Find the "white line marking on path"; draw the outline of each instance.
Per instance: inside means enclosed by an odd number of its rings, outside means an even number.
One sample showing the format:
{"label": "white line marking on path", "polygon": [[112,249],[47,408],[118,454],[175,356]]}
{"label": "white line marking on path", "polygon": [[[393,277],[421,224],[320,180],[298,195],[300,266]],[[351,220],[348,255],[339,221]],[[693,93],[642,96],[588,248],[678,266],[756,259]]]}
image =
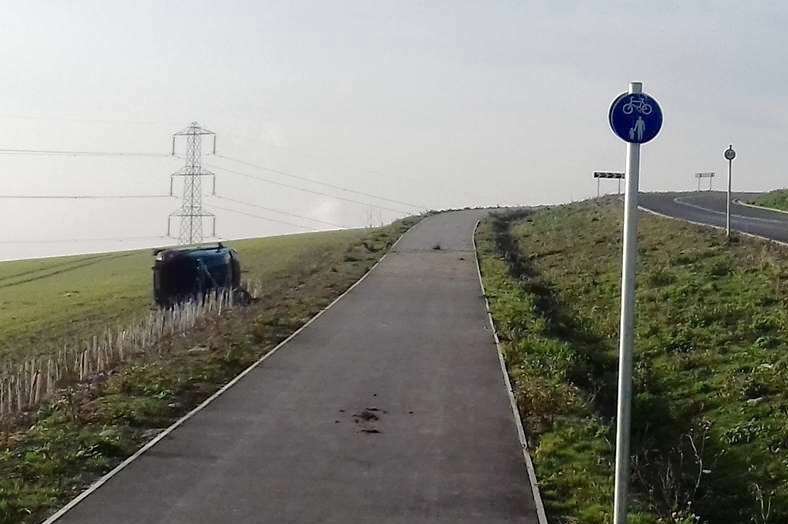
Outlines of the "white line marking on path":
{"label": "white line marking on path", "polygon": [[[686,198],[692,198],[690,197],[678,197],[674,199],[675,203],[689,207],[698,209],[719,215],[726,216],[725,212],[715,210],[685,201]],[[741,215],[731,214],[731,218],[736,218],[741,220],[762,222],[778,224],[784,224],[785,220],[761,218],[757,217],[752,217]]]}
{"label": "white line marking on path", "polygon": [[539,524],[548,524],[541,496],[535,471],[529,451],[525,432],[514,395],[496,328],[491,312],[482,277],[478,252],[475,237],[480,221],[477,220],[473,230],[472,237],[477,273],[488,319],[495,343],[499,362],[514,418],[514,422],[524,458],[535,504]]}
{"label": "white line marking on path", "polygon": [[734,199],[733,202],[738,205],[751,208],[784,214],[788,214],[788,211],[780,209],[768,207],[747,203],[739,199]]}
{"label": "white line marking on path", "polygon": [[[726,231],[725,227],[718,226],[667,215],[647,208],[639,205],[640,210],[662,218],[680,221],[699,226],[708,227],[719,230]],[[735,233],[776,244],[781,246],[788,247],[788,242],[784,242],[759,235],[736,230]]]}

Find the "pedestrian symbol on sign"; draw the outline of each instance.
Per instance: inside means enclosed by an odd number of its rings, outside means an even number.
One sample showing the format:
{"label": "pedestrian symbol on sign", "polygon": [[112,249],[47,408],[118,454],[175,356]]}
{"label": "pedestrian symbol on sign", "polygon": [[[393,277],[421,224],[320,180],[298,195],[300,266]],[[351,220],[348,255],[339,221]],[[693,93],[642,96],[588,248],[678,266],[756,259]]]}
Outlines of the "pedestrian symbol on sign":
{"label": "pedestrian symbol on sign", "polygon": [[645,123],[642,117],[638,116],[637,120],[634,126],[630,128],[629,135],[630,141],[635,142],[642,142],[645,129]]}

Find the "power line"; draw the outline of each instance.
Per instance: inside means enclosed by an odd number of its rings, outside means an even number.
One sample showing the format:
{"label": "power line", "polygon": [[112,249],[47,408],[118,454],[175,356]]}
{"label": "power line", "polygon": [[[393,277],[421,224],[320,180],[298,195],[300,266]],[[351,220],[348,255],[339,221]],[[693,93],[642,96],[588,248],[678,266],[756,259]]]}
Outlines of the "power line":
{"label": "power line", "polygon": [[20,194],[16,194],[14,195],[0,195],[0,199],[85,199],[134,199],[157,198],[173,198],[173,196],[165,194],[144,195],[140,194],[134,195],[99,195],[83,194],[61,195],[42,195]]}
{"label": "power line", "polygon": [[399,214],[410,214],[412,211],[391,208],[371,203],[334,195],[318,191],[295,186],[255,175],[253,175],[211,164],[205,164],[206,166],[229,173],[267,183],[300,191],[335,199],[340,200],[378,209],[389,211]]}
{"label": "power line", "polygon": [[297,224],[272,218],[245,212],[229,208],[220,207],[214,204],[210,207],[217,209],[234,213],[271,222],[278,223],[298,228],[307,231],[313,231],[313,229]]}
{"label": "power line", "polygon": [[140,120],[130,120],[90,118],[79,118],[63,116],[41,115],[34,115],[14,114],[2,113],[0,118],[9,119],[29,120],[50,121],[59,121],[79,123],[119,124],[130,125],[150,125],[163,126],[178,125],[171,122]]}
{"label": "power line", "polygon": [[101,157],[105,156],[126,157],[153,157],[157,158],[172,157],[173,155],[165,153],[131,152],[99,151],[69,150],[39,149],[15,148],[0,148],[0,154],[26,154],[47,155],[70,156],[92,156]]}
{"label": "power line", "polygon": [[216,154],[214,156],[236,162],[244,165],[295,179],[304,181],[355,194],[365,196],[392,203],[404,205],[421,210],[427,207],[374,194],[360,191],[310,178],[284,171],[263,166],[224,155]]}
{"label": "power line", "polygon": [[133,236],[130,237],[81,238],[59,239],[31,240],[0,240],[0,244],[52,244],[78,242],[120,242],[157,239],[167,239],[170,237],[162,236]]}
{"label": "power line", "polygon": [[238,200],[227,197],[216,195],[211,195],[216,198],[240,204],[261,209],[272,212],[319,223],[330,226],[344,229],[349,227],[344,225],[334,223],[322,220],[285,211],[267,207]]}

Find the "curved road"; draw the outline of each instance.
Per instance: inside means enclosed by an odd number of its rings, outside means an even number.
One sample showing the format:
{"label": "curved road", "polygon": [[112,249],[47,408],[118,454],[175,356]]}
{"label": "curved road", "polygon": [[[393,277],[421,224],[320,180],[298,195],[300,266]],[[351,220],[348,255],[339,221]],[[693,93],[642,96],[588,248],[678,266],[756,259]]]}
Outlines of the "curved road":
{"label": "curved road", "polygon": [[60,518],[57,523],[317,523],[525,523],[537,523],[532,494],[477,276],[471,238],[475,223],[485,212],[467,211],[430,216],[412,229],[369,277],[259,367]]}
{"label": "curved road", "polygon": [[[676,218],[725,228],[726,218],[726,192],[685,192],[683,193],[641,193],[639,197],[640,207]],[[788,242],[788,213],[783,213],[754,208],[735,203],[731,207],[731,230],[753,234],[782,242]],[[733,193],[733,200],[746,201],[757,195],[757,193]]]}

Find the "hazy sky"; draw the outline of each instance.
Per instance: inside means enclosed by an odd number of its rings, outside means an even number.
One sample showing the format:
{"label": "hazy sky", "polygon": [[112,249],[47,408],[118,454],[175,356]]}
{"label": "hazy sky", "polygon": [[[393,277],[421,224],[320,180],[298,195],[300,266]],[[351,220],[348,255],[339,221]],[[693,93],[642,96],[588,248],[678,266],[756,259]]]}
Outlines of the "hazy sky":
{"label": "hazy sky", "polygon": [[[734,189],[759,190],[788,185],[783,154],[788,148],[788,67],[784,59],[788,35],[788,7],[782,2],[701,2],[357,1],[134,1],[3,1],[0,7],[0,146],[81,150],[169,152],[171,134],[195,119],[218,134],[218,153],[288,172],[432,208],[490,204],[541,204],[584,198],[596,193],[591,171],[624,169],[625,145],[608,130],[607,113],[610,101],[636,79],[661,103],[665,118],[662,134],[643,148],[641,181],[643,190],[692,189],[694,171],[724,171],[723,149],[732,142],[737,150]],[[19,244],[5,242],[163,235],[177,199],[144,201],[0,201],[0,258],[155,244],[161,240]],[[169,192],[169,173],[181,167],[178,159],[101,158],[0,155],[1,194],[120,194]],[[371,216],[392,219],[396,214],[254,181],[216,169],[219,195],[350,226],[366,225]],[[218,234],[227,238],[293,232],[299,229],[216,209]],[[220,158],[207,158],[210,164],[350,198],[370,200],[267,173]],[[209,197],[206,203],[314,227],[319,224]]]}

